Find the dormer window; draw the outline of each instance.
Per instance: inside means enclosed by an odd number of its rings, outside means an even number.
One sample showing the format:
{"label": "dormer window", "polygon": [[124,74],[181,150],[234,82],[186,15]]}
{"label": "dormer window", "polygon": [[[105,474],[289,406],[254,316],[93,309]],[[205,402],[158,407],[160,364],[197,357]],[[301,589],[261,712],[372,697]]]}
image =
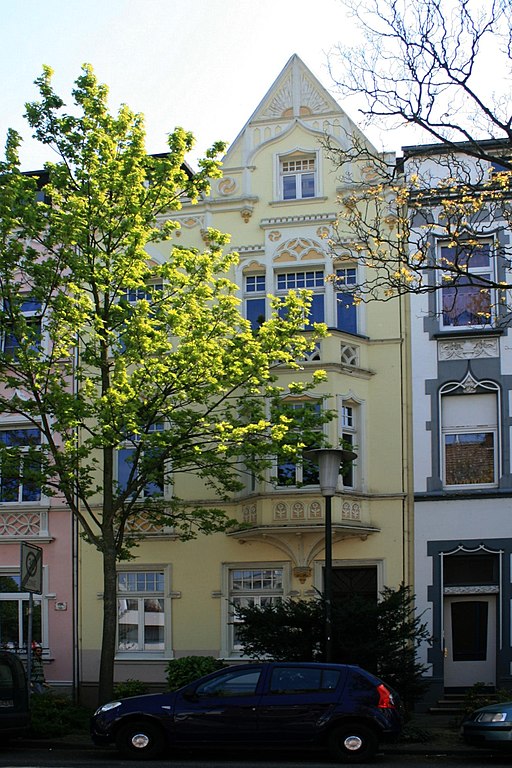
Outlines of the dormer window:
{"label": "dormer window", "polygon": [[285,200],[306,199],[315,197],[317,193],[316,189],[317,185],[316,176],[316,155],[308,155],[300,153],[280,158],[280,187],[282,199]]}

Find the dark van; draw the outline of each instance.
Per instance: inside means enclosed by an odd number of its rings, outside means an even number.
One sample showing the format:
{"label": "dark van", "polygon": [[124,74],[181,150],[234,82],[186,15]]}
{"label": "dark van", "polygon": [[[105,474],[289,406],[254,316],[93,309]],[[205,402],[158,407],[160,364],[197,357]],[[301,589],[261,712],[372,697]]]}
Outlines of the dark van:
{"label": "dark van", "polygon": [[27,679],[23,663],[15,654],[7,651],[0,651],[0,739],[4,740],[6,738],[24,733],[28,730],[30,723],[29,699]]}

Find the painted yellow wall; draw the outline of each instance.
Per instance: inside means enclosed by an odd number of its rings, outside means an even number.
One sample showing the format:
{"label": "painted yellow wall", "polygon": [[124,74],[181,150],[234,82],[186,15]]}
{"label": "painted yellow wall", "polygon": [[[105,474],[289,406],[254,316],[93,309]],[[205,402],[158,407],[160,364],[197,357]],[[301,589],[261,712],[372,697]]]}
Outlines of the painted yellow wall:
{"label": "painted yellow wall", "polygon": [[[232,276],[242,290],[244,266],[263,264],[270,276],[277,263],[280,270],[325,268],[326,275],[334,269],[326,238],[337,212],[337,196],[343,191],[322,144],[326,129],[332,141],[343,143],[346,130],[358,130],[298,58],[293,56],[227,154],[224,164],[224,178],[215,184],[210,197],[193,206],[185,206],[177,218],[182,222],[177,244],[203,247],[202,233],[209,225],[232,234],[231,247],[240,253],[240,263]],[[356,336],[335,330],[321,345],[321,361],[305,363],[302,373],[282,370],[283,385],[300,376],[309,376],[319,366],[328,372],[328,380],[311,395],[329,395],[329,407],[338,408],[342,399],[349,400],[358,412],[356,485],[333,498],[333,566],[377,565],[379,585],[395,587],[410,574],[408,537],[411,502],[407,478],[406,418],[408,373],[401,319],[402,306],[398,302],[372,303],[359,308],[362,332]],[[133,677],[161,683],[166,658],[197,653],[219,655],[224,651],[223,628],[228,600],[224,564],[284,565],[288,576],[285,593],[305,597],[322,587],[323,541],[323,500],[318,488],[276,488],[268,475],[267,481],[258,485],[254,492],[234,499],[225,508],[232,517],[250,522],[251,534],[234,536],[219,534],[183,544],[166,535],[149,538],[138,547],[133,567],[168,566],[170,577],[170,624],[166,654],[148,661],[143,654],[118,658],[116,672],[118,679]],[[81,624],[82,680],[92,686],[97,676],[100,634],[101,576],[99,559],[90,546],[81,546]],[[320,190],[314,199],[279,201],[275,177],[279,157],[294,150],[318,153]],[[322,264],[298,248],[295,259],[273,262],[279,247],[292,240],[312,241],[321,251]],[[178,482],[178,494],[204,502],[204,490],[194,479]],[[341,430],[339,418],[326,427],[330,442],[336,446]],[[357,350],[357,364],[342,363],[341,350],[346,345]],[[148,247],[152,259],[166,259],[166,245]]]}

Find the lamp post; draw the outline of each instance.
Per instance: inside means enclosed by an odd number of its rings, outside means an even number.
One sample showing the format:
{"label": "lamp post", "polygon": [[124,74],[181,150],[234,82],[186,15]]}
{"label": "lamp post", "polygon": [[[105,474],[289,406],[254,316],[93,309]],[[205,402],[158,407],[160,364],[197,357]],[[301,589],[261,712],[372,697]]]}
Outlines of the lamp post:
{"label": "lamp post", "polygon": [[305,456],[318,459],[319,473],[319,481],[321,492],[325,499],[325,557],[324,580],[325,630],[325,662],[332,662],[332,526],[332,496],[335,495],[341,466],[357,458],[357,454],[350,450],[329,448],[306,451]]}

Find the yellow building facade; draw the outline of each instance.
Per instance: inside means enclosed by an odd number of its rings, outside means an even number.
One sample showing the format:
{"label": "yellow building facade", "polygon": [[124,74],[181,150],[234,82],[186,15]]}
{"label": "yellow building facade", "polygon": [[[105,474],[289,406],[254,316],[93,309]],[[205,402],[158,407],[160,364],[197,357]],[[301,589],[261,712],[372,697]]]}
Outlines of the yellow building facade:
{"label": "yellow building facade", "polygon": [[[325,144],[344,146],[354,132],[364,138],[342,109],[297,56],[292,57],[229,149],[223,161],[223,178],[215,183],[209,196],[193,206],[185,206],[174,218],[180,222],[177,243],[202,249],[208,226],[231,234],[230,248],[239,253],[239,262],[231,277],[238,286],[242,311],[255,327],[270,311],[269,294],[281,296],[291,289],[306,287],[312,291],[312,318],[327,324],[330,333],[303,362],[300,371],[282,369],[279,382],[286,389],[299,375],[310,379],[316,368],[327,371],[327,380],[306,394],[313,407],[323,399],[337,417],[321,428],[331,446],[351,444],[358,457],[349,473],[341,479],[332,503],[333,600],[352,594],[377,595],[382,588],[410,582],[411,502],[409,446],[409,366],[406,335],[407,307],[400,301],[357,304],[352,297],[359,281],[364,280],[354,242],[342,236],[335,247],[330,240],[337,222],[338,200],[345,190]],[[291,596],[310,597],[323,589],[325,503],[314,470],[277,460],[263,481],[247,480],[244,490],[223,507],[244,526],[238,531],[204,536],[182,543],[169,531],[147,531],[135,551],[136,559],[119,565],[119,638],[116,662],[116,680],[134,678],[161,686],[167,660],[191,654],[212,655],[228,660],[242,659],[232,608]],[[102,576],[99,558],[91,546],[82,544],[80,561],[80,675],[84,691],[97,683],[101,633]],[[192,479],[175,481],[177,495],[205,504],[205,490]],[[165,258],[164,246],[150,246],[147,253],[155,262]],[[364,179],[365,168],[354,167],[353,175]]]}

